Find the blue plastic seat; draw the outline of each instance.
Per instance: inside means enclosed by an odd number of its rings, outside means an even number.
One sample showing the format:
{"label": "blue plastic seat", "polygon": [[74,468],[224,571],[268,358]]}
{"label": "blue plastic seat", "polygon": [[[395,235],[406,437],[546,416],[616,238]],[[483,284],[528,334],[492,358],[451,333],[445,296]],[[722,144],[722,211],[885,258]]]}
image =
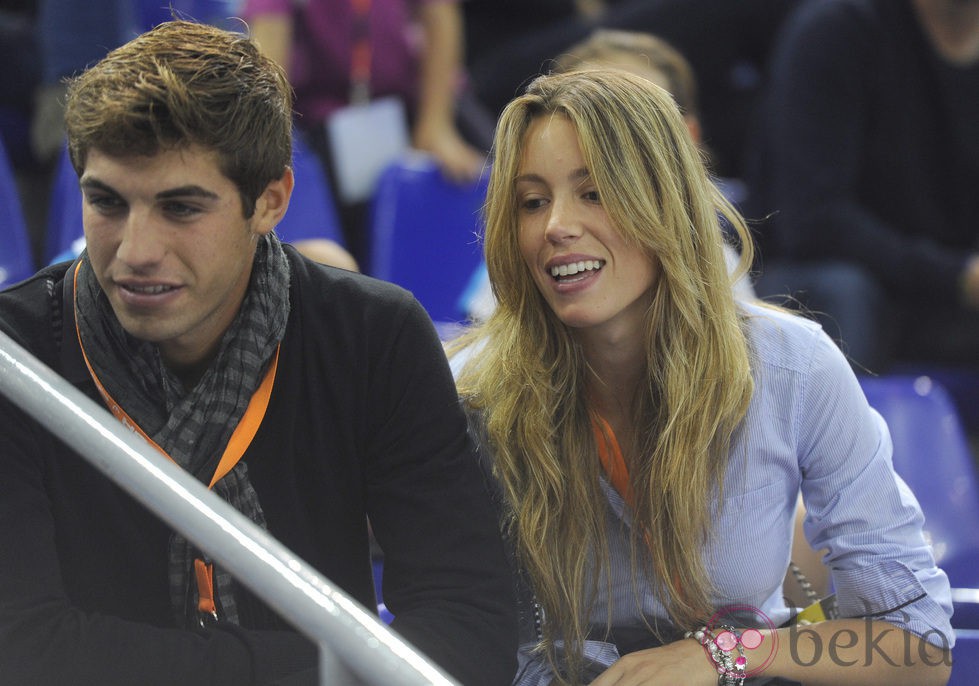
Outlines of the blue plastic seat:
{"label": "blue plastic seat", "polygon": [[391,165],[381,175],[372,201],[369,237],[369,263],[367,271],[372,276],[399,284],[414,293],[436,324],[464,321],[467,316],[460,306],[460,297],[481,261],[482,251],[479,239],[483,224],[481,212],[485,200],[488,177],[487,173],[474,183],[460,185],[446,179],[431,156],[412,151]]}
{"label": "blue plastic seat", "polygon": [[57,161],[52,181],[49,200],[46,243],[42,259],[46,265],[77,252],[78,241],[84,237],[82,214],[82,196],[77,175],[71,163],[66,144],[64,145]]}
{"label": "blue plastic seat", "polygon": [[956,632],[956,644],[952,652],[953,663],[951,676],[947,686],[974,686],[979,680],[979,630],[962,630]]}
{"label": "blue plastic seat", "polygon": [[307,145],[298,131],[294,136],[293,145],[293,170],[295,178],[295,185],[287,212],[276,228],[276,232],[284,242],[293,242],[305,239],[320,238],[330,239],[342,245],[346,245],[331,188],[319,159]]}
{"label": "blue plastic seat", "polygon": [[135,0],[133,5],[135,29],[139,32],[146,31],[161,23],[169,21],[175,17],[218,26],[229,30],[240,29],[240,20],[233,19],[240,14],[241,0]]}
{"label": "blue plastic seat", "polygon": [[954,626],[979,629],[979,603],[960,597],[972,595],[967,589],[979,589],[979,485],[975,462],[953,403],[944,387],[927,376],[887,376],[883,377],[863,377],[860,381],[869,402],[887,421],[894,444],[894,468],[908,484],[918,499],[925,516],[925,530],[934,548],[936,560],[948,575],[955,593],[961,602],[955,602]]}
{"label": "blue plastic seat", "polygon": [[36,268],[33,256],[27,227],[23,214],[16,182],[2,139],[0,139],[0,217],[0,228],[0,289],[26,278],[35,272]]}
{"label": "blue plastic seat", "polygon": [[895,374],[919,376],[928,376],[941,384],[952,398],[966,432],[970,434],[979,436],[979,366],[961,367],[905,361],[896,363],[891,372]]}

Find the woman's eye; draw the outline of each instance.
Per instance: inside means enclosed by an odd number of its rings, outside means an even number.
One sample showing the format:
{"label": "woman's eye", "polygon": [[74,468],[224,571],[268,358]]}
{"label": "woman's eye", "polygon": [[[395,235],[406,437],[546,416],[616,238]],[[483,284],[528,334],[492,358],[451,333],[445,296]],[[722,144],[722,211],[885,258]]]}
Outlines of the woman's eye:
{"label": "woman's eye", "polygon": [[586,191],[583,195],[584,199],[590,202],[596,203],[600,203],[599,191],[595,190]]}
{"label": "woman's eye", "polygon": [[521,206],[523,210],[531,211],[539,208],[545,204],[545,199],[538,197],[534,197],[530,198],[526,198],[522,201]]}

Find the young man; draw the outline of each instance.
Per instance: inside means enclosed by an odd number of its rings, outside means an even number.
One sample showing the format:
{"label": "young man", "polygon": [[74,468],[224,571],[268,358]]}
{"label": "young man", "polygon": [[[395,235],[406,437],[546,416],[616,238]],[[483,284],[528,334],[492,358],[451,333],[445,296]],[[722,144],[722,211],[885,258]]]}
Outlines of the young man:
{"label": "young man", "polygon": [[[0,295],[0,328],[90,396],[114,406],[168,456],[207,484],[238,425],[259,425],[234,467],[213,486],[218,493],[365,606],[374,606],[367,518],[385,555],[385,602],[395,615],[393,627],[464,684],[508,684],[515,668],[516,641],[514,605],[502,546],[440,343],[421,305],[398,287],[311,262],[278,241],[272,229],[286,211],[294,179],[290,169],[291,95],[283,72],[243,36],[202,25],[172,21],[114,51],[70,85],[66,111],[69,148],[83,188],[86,250],[74,263],[52,266]],[[0,661],[3,684],[263,684],[299,674],[316,679],[316,648],[220,567],[213,569],[214,613],[201,614],[196,569],[210,561],[12,404],[0,399]],[[271,385],[264,412],[249,402]]]}

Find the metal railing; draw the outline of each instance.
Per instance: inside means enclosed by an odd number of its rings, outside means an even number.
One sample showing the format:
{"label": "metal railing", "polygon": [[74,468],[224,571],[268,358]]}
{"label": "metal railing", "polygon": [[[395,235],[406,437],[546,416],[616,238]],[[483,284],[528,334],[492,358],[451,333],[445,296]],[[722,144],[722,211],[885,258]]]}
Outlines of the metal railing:
{"label": "metal railing", "polygon": [[32,356],[31,354],[0,330],[0,391],[54,434],[74,446],[78,453],[185,537],[214,558],[319,647],[321,684],[445,685],[453,686],[457,683],[364,608],[265,531],[118,422],[108,411]]}

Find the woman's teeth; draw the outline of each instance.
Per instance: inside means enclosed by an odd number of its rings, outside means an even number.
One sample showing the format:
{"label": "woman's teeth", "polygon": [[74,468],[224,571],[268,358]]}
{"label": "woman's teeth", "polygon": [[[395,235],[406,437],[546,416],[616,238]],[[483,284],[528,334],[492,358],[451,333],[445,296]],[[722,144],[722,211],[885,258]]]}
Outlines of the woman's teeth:
{"label": "woman's teeth", "polygon": [[600,260],[584,260],[573,263],[556,266],[552,267],[550,271],[552,277],[556,278],[574,275],[584,271],[599,270],[605,263]]}

